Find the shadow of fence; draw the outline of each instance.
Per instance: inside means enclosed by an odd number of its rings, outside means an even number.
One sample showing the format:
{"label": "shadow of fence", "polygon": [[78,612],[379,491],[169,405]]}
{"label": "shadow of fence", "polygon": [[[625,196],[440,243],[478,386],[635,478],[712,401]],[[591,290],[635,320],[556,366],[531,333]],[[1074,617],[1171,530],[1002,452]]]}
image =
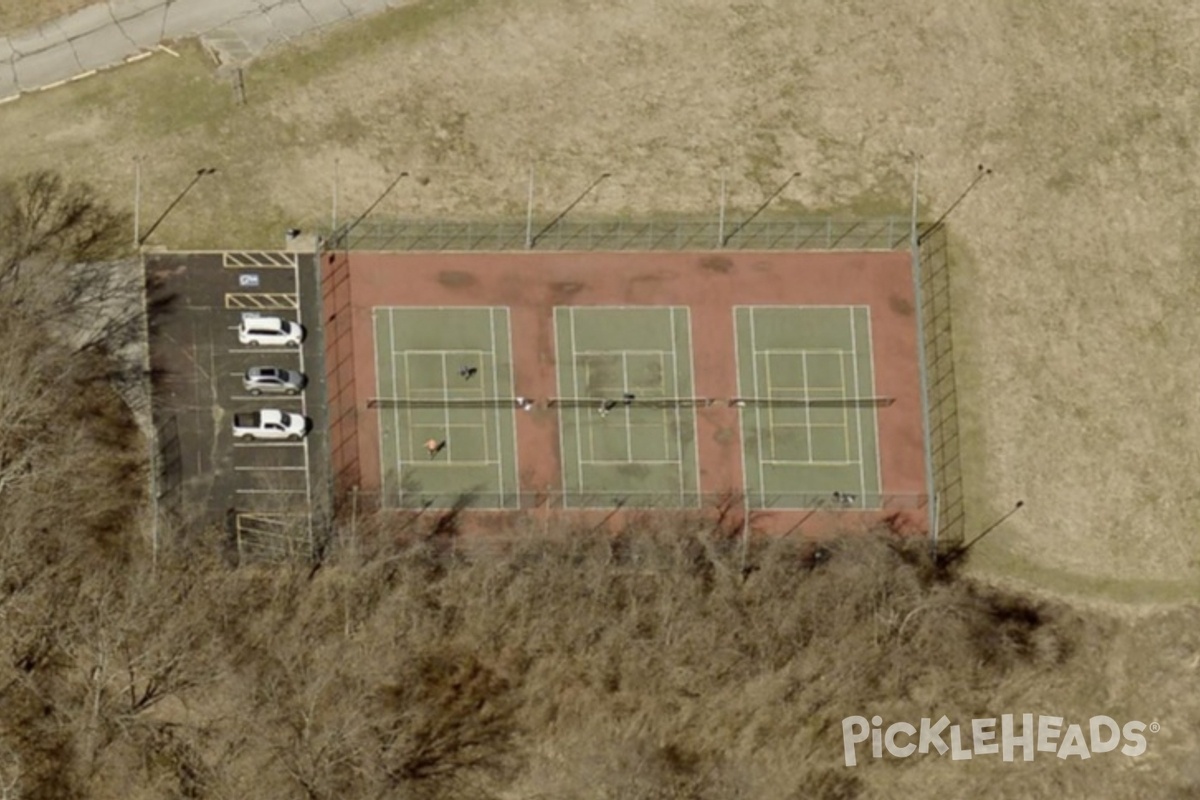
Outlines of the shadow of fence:
{"label": "shadow of fence", "polygon": [[949,249],[945,226],[938,226],[927,230],[920,235],[919,244],[922,272],[923,335],[926,349],[926,379],[929,409],[928,432],[938,516],[938,541],[950,545],[962,542],[964,538],[965,516],[958,415],[958,400],[955,381]]}

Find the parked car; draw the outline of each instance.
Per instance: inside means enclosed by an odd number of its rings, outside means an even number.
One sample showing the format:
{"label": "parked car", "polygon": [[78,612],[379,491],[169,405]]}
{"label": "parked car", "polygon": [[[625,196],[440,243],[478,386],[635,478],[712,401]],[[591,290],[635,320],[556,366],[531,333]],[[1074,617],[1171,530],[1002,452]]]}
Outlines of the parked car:
{"label": "parked car", "polygon": [[265,409],[260,411],[241,413],[235,413],[233,420],[233,434],[235,438],[243,440],[281,440],[298,441],[306,435],[310,423],[304,416],[275,409]]}
{"label": "parked car", "polygon": [[266,366],[256,366],[248,369],[243,376],[243,382],[244,388],[249,394],[257,396],[263,394],[280,394],[295,395],[301,392],[306,384],[306,376],[301,372]]}
{"label": "parked car", "polygon": [[298,323],[273,316],[262,316],[255,314],[243,314],[238,329],[238,339],[241,344],[253,346],[299,346],[304,338],[304,330]]}

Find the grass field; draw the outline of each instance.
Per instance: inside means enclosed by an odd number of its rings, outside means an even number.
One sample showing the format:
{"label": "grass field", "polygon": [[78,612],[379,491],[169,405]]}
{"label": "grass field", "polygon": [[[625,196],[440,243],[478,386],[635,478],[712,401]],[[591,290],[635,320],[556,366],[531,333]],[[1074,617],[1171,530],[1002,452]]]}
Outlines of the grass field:
{"label": "grass field", "polygon": [[515,214],[523,208],[528,165],[538,162],[537,206],[550,214],[564,206],[601,170],[615,173],[576,213],[715,212],[720,168],[727,167],[734,204],[751,209],[795,168],[805,172],[780,202],[812,209],[904,209],[914,152],[922,157],[921,197],[932,214],[947,208],[983,161],[996,171],[953,215],[954,286],[970,529],[979,530],[1021,498],[1027,508],[977,548],[976,569],[1046,588],[1125,600],[1167,600],[1198,596],[1200,529],[1188,479],[1200,448],[1200,421],[1192,379],[1200,367],[1196,269],[1200,240],[1191,219],[1200,190],[1193,166],[1200,104],[1191,77],[1200,66],[1194,27],[1178,23],[1191,7],[1179,0],[1146,3],[1069,0],[1042,7],[980,0],[759,4],[669,1],[613,7],[544,0],[424,3],[319,37],[250,69],[244,107],[197,46],[183,46],[178,60],[163,55],[82,84],[4,106],[0,137],[9,171],[51,164],[95,183],[118,201],[132,197],[134,155],[144,156],[144,214],[157,214],[201,165],[220,167],[155,234],[155,242],[176,247],[277,245],[288,225],[308,227],[329,221],[336,164],[343,218],[364,209],[400,168],[430,182],[402,184],[376,214]]}

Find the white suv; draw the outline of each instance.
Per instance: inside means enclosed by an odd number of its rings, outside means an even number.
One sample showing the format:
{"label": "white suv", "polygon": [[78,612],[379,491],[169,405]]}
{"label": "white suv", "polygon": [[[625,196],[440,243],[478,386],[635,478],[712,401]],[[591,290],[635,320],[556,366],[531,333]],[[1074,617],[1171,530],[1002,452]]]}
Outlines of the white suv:
{"label": "white suv", "polygon": [[238,329],[238,339],[241,344],[253,346],[299,346],[304,338],[304,330],[299,324],[278,317],[253,314],[243,314]]}

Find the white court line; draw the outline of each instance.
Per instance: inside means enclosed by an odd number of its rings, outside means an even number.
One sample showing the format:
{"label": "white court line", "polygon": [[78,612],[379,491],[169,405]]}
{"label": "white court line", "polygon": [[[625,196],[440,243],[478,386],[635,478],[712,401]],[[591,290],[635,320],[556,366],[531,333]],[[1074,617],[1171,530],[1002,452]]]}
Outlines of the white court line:
{"label": "white court line", "polygon": [[296,395],[276,394],[264,394],[259,396],[249,395],[231,395],[230,399],[234,401],[259,401],[282,402],[280,401],[294,402],[298,401],[302,403],[302,412],[303,414],[304,393],[302,392]]}
{"label": "white court line", "polygon": [[[691,334],[690,306],[682,307],[685,319],[689,370],[689,397],[704,396],[697,391],[694,357],[694,345]],[[692,460],[695,476],[695,487],[696,507],[700,506],[700,468],[698,422],[698,414],[694,407],[688,410],[692,425],[693,456]],[[683,460],[682,448],[679,457],[681,461]]]}
{"label": "white court line", "polygon": [[[813,459],[812,427],[811,418],[811,408],[807,403],[804,407],[806,447],[810,463]],[[807,354],[803,354],[801,358],[801,370],[804,394],[807,399],[811,394],[808,379]]]}
{"label": "white court line", "polygon": [[843,355],[852,352],[844,348],[825,348],[811,349],[807,348],[793,349],[769,348],[761,351],[763,354],[776,355],[795,355],[810,354],[833,355]]}
{"label": "white court line", "polygon": [[[772,461],[777,454],[777,449],[775,437],[775,427],[774,406],[767,406],[768,427],[771,431],[769,453]],[[768,400],[773,397],[772,390],[774,386],[771,374],[771,358],[764,358],[765,385],[765,396]],[[756,364],[762,353],[756,351],[755,358]],[[764,396],[759,394],[756,388],[756,396]]]}
{"label": "white court line", "polygon": [[[858,455],[860,479],[859,490],[857,494],[861,497],[862,493],[866,491],[863,445],[862,428],[862,417],[863,409],[855,409],[858,444]],[[855,397],[859,396],[859,389],[857,354],[857,340],[855,312],[852,308],[849,312],[852,343],[852,348],[856,354],[855,361],[855,367],[853,371],[853,382]]]}
{"label": "white court line", "polygon": [[[735,339],[735,361],[737,396],[741,397],[748,396],[743,392],[742,369],[740,359],[741,335],[739,325],[739,312],[744,308],[735,306],[733,310],[733,328]],[[744,490],[744,495],[749,496],[749,481],[747,469],[746,443],[745,441],[747,421],[747,413],[744,407],[739,407],[737,412],[739,419],[739,434]]]}
{"label": "white court line", "polygon": [[[519,450],[517,431],[517,412],[515,406],[509,410],[510,415],[513,451],[510,457],[514,468],[514,477],[516,481],[514,488],[514,496],[519,508],[520,494],[520,484],[519,471],[520,467]],[[506,343],[506,350],[508,370],[508,389],[507,396],[516,396],[515,378],[512,347],[513,343],[510,311],[508,307],[502,307],[508,336]],[[504,453],[502,451],[498,456],[503,457]],[[496,435],[502,435],[499,430]]]}
{"label": "white court line", "polygon": [[[632,454],[632,410],[631,406],[625,406],[624,411],[626,419],[626,439],[627,447],[626,456],[629,463],[633,463]],[[622,374],[622,394],[628,393],[630,389],[629,385],[629,381],[627,353],[621,352]]]}
{"label": "white court line", "polygon": [[[841,410],[843,418],[842,423],[844,443],[844,458],[850,461],[849,424],[848,417],[852,410],[844,406]],[[839,366],[841,378],[841,384],[843,387],[847,386],[845,368],[847,359],[843,356],[839,358]],[[854,414],[860,414],[862,409],[853,409]],[[852,342],[854,337],[853,326],[852,328]],[[856,389],[854,395],[859,396]]]}
{"label": "white court line", "polygon": [[[403,476],[406,456],[401,449],[400,436],[400,412],[399,408],[392,408],[393,437],[395,450],[394,464],[397,486],[397,501],[399,506],[403,508],[404,500],[404,485]],[[388,308],[388,344],[390,356],[389,362],[392,369],[393,392],[398,388],[395,384],[398,376],[395,363],[397,353],[395,337],[395,314],[398,309]],[[408,457],[412,455],[412,432],[411,427],[405,430],[409,443]],[[409,391],[409,378],[407,366],[405,361],[405,393]]]}
{"label": "white court line", "polygon": [[[560,473],[564,508],[568,507],[568,492],[565,438],[566,414],[564,409],[559,408],[557,413],[558,421],[558,435],[560,451]],[[559,327],[559,318],[562,307],[555,307],[553,317],[555,372],[555,389],[558,394],[565,395],[561,381],[562,373],[563,357]]]}
{"label": "white court line", "polygon": [[245,442],[235,441],[234,448],[253,448],[284,447],[297,448],[304,447],[304,440],[296,442],[282,441],[272,442],[274,441],[265,441]]}
{"label": "white court line", "polygon": [[443,417],[446,430],[445,436],[446,448],[446,463],[453,463],[450,425],[449,400],[449,379],[447,355],[444,351],[441,355],[443,398],[445,402]]}
{"label": "white court line", "polygon": [[[638,350],[631,350],[619,351],[633,355],[656,356],[661,357],[671,351],[656,349],[640,349]],[[591,357],[600,357],[613,356],[614,350],[581,350],[576,352],[576,356]],[[659,307],[669,310],[673,307]]]}
{"label": "white court line", "polygon": [[[572,385],[573,396],[578,396],[578,364],[576,356],[576,342],[575,307],[568,307],[570,326]],[[580,495],[584,494],[583,466],[582,451],[582,429],[579,414],[581,409],[576,406],[575,413],[577,448],[576,458],[578,467],[578,474],[579,482],[578,491]],[[567,504],[566,491],[564,493],[564,508]]]}
{"label": "white court line", "polygon": [[[623,466],[631,462],[623,460],[597,460],[589,459],[583,462],[589,465]],[[640,465],[653,465],[657,466],[666,465],[677,465],[679,461],[670,459],[666,460],[653,460],[639,459],[636,463]]]}
{"label": "white court line", "polygon": [[[495,307],[488,307],[489,330],[491,341],[492,391],[494,396],[500,396],[498,383],[496,363],[498,359],[497,355],[495,325]],[[499,441],[501,437],[500,418],[500,408],[493,408],[493,419],[497,441],[498,458],[495,463],[499,466],[497,473],[500,505],[504,507],[504,481],[502,460],[503,454]],[[489,437],[488,429],[484,429],[483,436],[485,447],[485,461],[490,456]],[[487,409],[481,411],[486,423]]]}
{"label": "white court line", "polygon": [[[402,352],[406,358],[411,355],[431,355],[443,357],[450,354],[461,355],[474,355],[481,361],[487,351],[475,349],[460,349],[455,348],[443,350],[415,349],[406,349],[397,352]],[[464,310],[477,310],[475,309],[461,309]]]}
{"label": "white court line", "polygon": [[[762,433],[761,408],[756,404],[755,410],[757,454],[758,464],[760,503],[765,507],[765,475],[762,450]],[[753,378],[756,397],[760,390],[758,374],[758,352],[756,344],[755,315],[755,307],[749,307],[749,320],[751,344]]]}
{"label": "white court line", "polygon": [[823,304],[819,306],[774,305],[766,304],[767,305],[744,306],[738,306],[738,308],[773,310],[786,310],[790,311],[803,310],[836,309],[861,308],[862,306],[858,305],[844,304]]}
{"label": "white court line", "polygon": [[[875,380],[873,337],[871,322],[871,310],[869,306],[860,306],[866,318],[866,332],[867,346],[870,351],[870,384],[869,389],[872,395],[877,391]],[[872,416],[875,438],[874,444],[875,450],[875,465],[876,479],[875,490],[876,494],[882,494],[883,487],[881,473],[880,443],[878,428],[878,409],[872,407],[870,412]],[[922,331],[917,335],[923,335]],[[932,502],[931,498],[926,502]]]}
{"label": "white court line", "polygon": [[[672,306],[669,310],[669,319],[672,346],[671,355],[671,366],[672,384],[675,396],[679,398],[679,356],[678,338],[676,327],[676,307]],[[676,442],[677,446],[676,460],[679,487],[680,507],[684,506],[685,487],[680,413],[683,409],[675,409]],[[666,448],[666,454],[669,455],[669,423],[664,431],[664,444]],[[665,364],[660,369],[665,384]],[[667,412],[665,408],[663,412],[665,422],[667,419]]]}

